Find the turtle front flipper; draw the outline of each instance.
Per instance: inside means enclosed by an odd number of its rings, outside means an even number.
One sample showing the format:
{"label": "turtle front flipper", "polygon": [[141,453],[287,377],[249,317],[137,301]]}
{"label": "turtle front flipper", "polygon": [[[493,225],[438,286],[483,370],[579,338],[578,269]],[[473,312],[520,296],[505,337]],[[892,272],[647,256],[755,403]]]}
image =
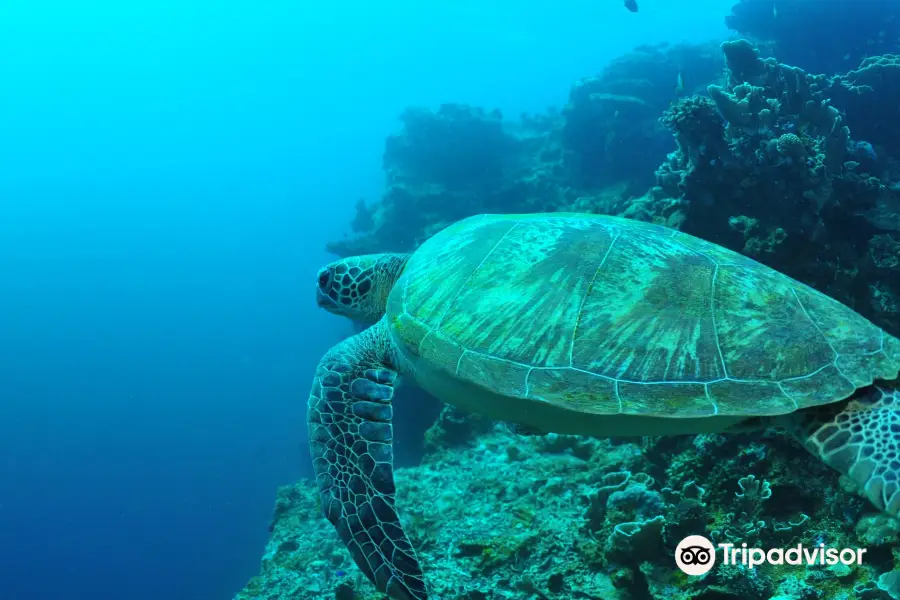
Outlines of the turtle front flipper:
{"label": "turtle front flipper", "polygon": [[860,488],[868,499],[880,509],[891,515],[900,516],[900,383],[869,386],[860,390],[846,403],[820,406],[780,417],[781,422],[811,452],[822,459],[825,463],[850,477]]}
{"label": "turtle front flipper", "polygon": [[395,506],[392,441],[392,395],[396,373],[390,365],[390,353],[383,322],[335,346],[320,360],[309,397],[307,421],[312,459],[324,514],[335,527],[356,563],[379,591],[399,600],[427,600],[427,594],[422,572],[411,544],[401,525]]}

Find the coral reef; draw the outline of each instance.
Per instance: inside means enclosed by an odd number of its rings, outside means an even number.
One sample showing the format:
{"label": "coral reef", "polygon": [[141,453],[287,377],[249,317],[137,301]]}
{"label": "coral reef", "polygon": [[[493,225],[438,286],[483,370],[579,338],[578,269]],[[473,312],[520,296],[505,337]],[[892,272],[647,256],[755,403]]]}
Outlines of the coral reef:
{"label": "coral reef", "polygon": [[831,74],[848,70],[866,57],[889,52],[896,48],[900,32],[896,3],[891,0],[829,0],[825,2],[811,2],[807,0],[739,0],[724,21],[729,28],[760,43],[768,43],[774,56],[780,61],[820,73]]}
{"label": "coral reef", "polygon": [[[421,465],[397,470],[398,506],[418,550],[434,598],[476,600],[535,600],[602,599],[606,600],[685,599],[853,598],[852,587],[869,589],[873,598],[896,585],[898,527],[896,521],[879,514],[863,514],[872,508],[852,492],[841,489],[831,469],[809,459],[790,440],[774,435],[762,440],[751,435],[654,438],[628,443],[563,436],[528,437],[512,435],[505,427],[477,425],[460,439],[459,424],[469,417],[447,414],[442,421],[456,432],[434,432],[433,438],[448,440],[448,445],[432,444]],[[260,576],[253,578],[235,600],[333,599],[375,600],[380,597],[356,568],[327,521],[320,514],[313,482],[303,482],[280,489]],[[688,577],[673,567],[674,548],[687,532],[765,547],[825,544],[836,547],[867,547],[869,555],[863,565],[846,567],[765,566],[752,570],[721,565],[703,577]]]}

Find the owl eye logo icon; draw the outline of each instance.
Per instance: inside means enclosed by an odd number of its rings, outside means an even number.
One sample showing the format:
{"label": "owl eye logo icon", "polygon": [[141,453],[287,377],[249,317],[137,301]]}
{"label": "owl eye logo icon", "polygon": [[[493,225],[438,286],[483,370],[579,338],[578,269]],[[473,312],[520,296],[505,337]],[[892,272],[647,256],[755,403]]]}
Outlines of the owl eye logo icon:
{"label": "owl eye logo icon", "polygon": [[693,535],[685,538],[676,546],[675,561],[679,569],[688,575],[697,576],[702,575],[710,571],[714,565],[716,560],[715,549],[711,541],[702,536]]}

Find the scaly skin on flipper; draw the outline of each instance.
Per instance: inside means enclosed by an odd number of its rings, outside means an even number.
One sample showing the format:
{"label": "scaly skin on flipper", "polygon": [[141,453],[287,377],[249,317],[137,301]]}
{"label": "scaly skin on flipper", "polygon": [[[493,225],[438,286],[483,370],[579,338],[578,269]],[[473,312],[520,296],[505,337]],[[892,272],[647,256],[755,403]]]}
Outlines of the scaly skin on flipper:
{"label": "scaly skin on flipper", "polygon": [[395,489],[393,471],[391,400],[396,373],[392,367],[392,355],[383,321],[335,346],[320,361],[309,397],[307,420],[311,453],[323,511],[328,519],[335,527],[356,563],[378,590],[398,600],[427,600],[427,594],[421,570],[411,543],[403,530],[395,508]]}
{"label": "scaly skin on flipper", "polygon": [[900,381],[863,388],[847,403],[826,405],[800,411],[780,418],[781,423],[813,454],[835,469],[851,478],[865,494],[868,499],[880,509],[891,515],[900,516]]}

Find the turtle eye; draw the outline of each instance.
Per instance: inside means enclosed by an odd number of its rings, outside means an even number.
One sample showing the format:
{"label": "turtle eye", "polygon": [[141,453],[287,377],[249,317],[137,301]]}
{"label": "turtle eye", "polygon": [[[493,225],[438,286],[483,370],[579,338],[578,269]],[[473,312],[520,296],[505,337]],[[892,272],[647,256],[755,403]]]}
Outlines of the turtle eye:
{"label": "turtle eye", "polygon": [[321,291],[327,293],[329,289],[331,281],[331,270],[327,268],[320,270],[318,277],[318,286]]}

